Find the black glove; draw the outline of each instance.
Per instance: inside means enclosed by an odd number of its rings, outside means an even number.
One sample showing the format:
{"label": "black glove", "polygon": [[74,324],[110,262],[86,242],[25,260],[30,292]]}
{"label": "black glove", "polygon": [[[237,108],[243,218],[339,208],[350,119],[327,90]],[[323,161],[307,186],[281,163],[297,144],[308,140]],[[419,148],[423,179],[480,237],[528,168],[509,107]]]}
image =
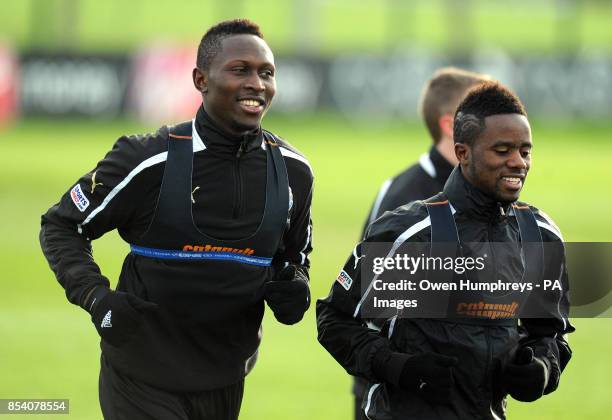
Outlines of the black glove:
{"label": "black glove", "polygon": [[459,360],[455,357],[451,357],[431,352],[426,353],[410,356],[406,361],[399,376],[399,386],[404,389],[415,391],[424,399],[434,404],[445,403],[449,401],[454,384],[453,373],[453,368]]}
{"label": "black glove", "polygon": [[300,321],[310,304],[310,292],[308,283],[308,279],[302,271],[297,269],[295,265],[290,265],[279,271],[272,281],[267,282],[264,286],[264,298],[278,321],[287,325],[291,325]]}
{"label": "black glove", "polygon": [[153,311],[157,309],[158,305],[154,303],[146,301],[136,296],[123,292],[112,291],[104,286],[94,292],[89,309],[92,320],[101,338],[113,346],[119,346],[127,342],[130,338],[137,330],[142,322],[144,313],[148,311]]}
{"label": "black glove", "polygon": [[515,360],[507,365],[503,372],[503,383],[506,391],[516,400],[526,402],[535,401],[543,395],[548,383],[551,368],[549,360],[544,357],[535,357],[532,347],[522,347],[517,352],[515,356]]}

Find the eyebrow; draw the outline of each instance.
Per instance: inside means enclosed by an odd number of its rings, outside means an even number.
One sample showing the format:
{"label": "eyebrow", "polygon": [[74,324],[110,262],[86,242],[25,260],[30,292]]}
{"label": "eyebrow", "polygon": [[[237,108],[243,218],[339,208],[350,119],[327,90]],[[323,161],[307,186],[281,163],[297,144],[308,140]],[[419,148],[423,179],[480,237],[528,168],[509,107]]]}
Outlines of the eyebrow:
{"label": "eyebrow", "polygon": [[[499,141],[498,141],[492,145],[493,148],[500,147],[509,147],[511,148],[516,147],[514,142],[501,140]],[[520,148],[527,147],[532,147],[532,144],[528,142],[524,142],[519,146]]]}
{"label": "eyebrow", "polygon": [[[235,59],[226,63],[226,66],[230,66],[239,64],[244,65],[249,65],[253,64],[250,61],[241,59]],[[259,67],[269,67],[275,69],[275,67],[273,63],[269,62],[262,62]]]}

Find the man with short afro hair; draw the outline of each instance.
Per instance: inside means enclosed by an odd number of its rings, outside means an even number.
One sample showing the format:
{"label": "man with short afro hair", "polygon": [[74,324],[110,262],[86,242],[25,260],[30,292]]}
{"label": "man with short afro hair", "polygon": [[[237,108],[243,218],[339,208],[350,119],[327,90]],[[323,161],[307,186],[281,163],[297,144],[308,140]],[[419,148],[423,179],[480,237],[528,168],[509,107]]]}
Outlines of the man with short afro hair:
{"label": "man with short afro hair", "polygon": [[507,88],[500,84],[495,82],[486,82],[472,90],[469,94],[456,110],[454,121],[454,141],[457,143],[473,144],[474,140],[480,135],[485,126],[485,118],[489,116],[500,114],[518,114],[527,117],[527,113],[519,98]]}
{"label": "man with short afro hair", "polygon": [[[364,239],[355,246],[333,284],[328,298],[317,300],[318,340],[348,373],[370,381],[361,408],[369,420],[404,419],[408,420],[439,419],[449,420],[482,419],[498,420],[506,418],[507,395],[519,401],[532,402],[556,390],[560,383],[561,374],[573,354],[564,335],[575,331],[569,320],[569,294],[562,235],[552,220],[532,205],[517,202],[531,164],[531,129],[523,106],[516,96],[499,83],[488,83],[471,90],[459,106],[455,118],[455,154],[459,164],[450,175],[442,192],[422,201],[414,201],[385,214],[370,225]],[[385,282],[373,274],[369,263],[383,255],[372,250],[375,243],[386,243],[387,258],[401,257],[402,246],[412,243],[430,251],[446,249],[445,258],[483,257],[483,271],[472,271],[479,282],[522,282],[541,285],[544,279],[557,279],[561,287],[545,299],[538,299],[529,313],[470,311],[464,307],[495,306],[512,298],[524,303],[525,295],[518,293],[461,295],[455,300],[430,295],[408,308],[375,313],[378,290],[384,290]],[[393,287],[383,298],[412,299],[420,297],[419,290],[403,292]],[[429,315],[436,303],[441,304],[446,316],[435,318]],[[465,277],[453,277],[447,283],[455,285]],[[419,277],[411,278],[416,283],[428,278],[435,282],[435,277]],[[368,327],[373,324],[384,324],[380,331]]]}
{"label": "man with short afro hair", "polygon": [[[362,231],[362,238],[371,223],[387,211],[391,211],[400,206],[416,200],[425,199],[441,191],[447,179],[457,162],[454,152],[453,135],[453,118],[457,107],[470,89],[490,79],[490,76],[454,67],[443,67],[435,71],[423,87],[418,107],[418,111],[429,133],[431,144],[427,153],[423,153],[417,161],[399,173],[383,182],[374,200]],[[366,385],[365,381],[356,377],[353,389],[355,409],[355,420],[365,419],[360,408]],[[375,325],[370,323],[371,328]]]}
{"label": "man with short afro hair", "polygon": [[[122,136],[91,172],[82,176],[42,218],[40,239],[43,252],[70,302],[87,311],[100,338],[101,358],[99,397],[103,417],[112,420],[162,419],[167,420],[237,420],[240,411],[246,375],[254,368],[258,355],[264,311],[267,304],[277,321],[288,326],[300,322],[310,305],[309,254],[312,249],[312,226],[310,214],[314,178],[308,159],[286,141],[260,126],[276,92],[274,56],[256,24],[241,18],[214,25],[202,38],[192,74],[193,85],[203,99],[192,120],[165,126],[150,134]],[[129,248],[115,289],[92,257],[91,241],[116,228]]]}
{"label": "man with short afro hair", "polygon": [[229,36],[245,34],[252,35],[265,39],[258,25],[250,20],[244,19],[234,19],[236,20],[224,21],[219,23],[209,28],[202,38],[198,47],[196,64],[199,69],[207,70],[214,57],[221,51],[222,45],[221,40]]}

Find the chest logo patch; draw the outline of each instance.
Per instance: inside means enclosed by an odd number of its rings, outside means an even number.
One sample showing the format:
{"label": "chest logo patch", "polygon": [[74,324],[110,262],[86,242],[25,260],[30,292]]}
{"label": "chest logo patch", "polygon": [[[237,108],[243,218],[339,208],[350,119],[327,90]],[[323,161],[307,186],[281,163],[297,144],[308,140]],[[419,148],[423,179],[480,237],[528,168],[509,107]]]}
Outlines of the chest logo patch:
{"label": "chest logo patch", "polygon": [[352,285],[353,281],[353,280],[343,269],[339,274],[336,280],[344,289],[348,291]]}
{"label": "chest logo patch", "polygon": [[255,255],[255,250],[248,248],[235,248],[229,247],[213,246],[208,244],[206,245],[185,245],[182,249],[183,251],[202,252],[226,252],[247,255]]}
{"label": "chest logo patch", "polygon": [[84,212],[90,204],[89,200],[86,198],[81,188],[80,184],[76,184],[70,191],[70,196],[73,202],[77,208],[80,212]]}

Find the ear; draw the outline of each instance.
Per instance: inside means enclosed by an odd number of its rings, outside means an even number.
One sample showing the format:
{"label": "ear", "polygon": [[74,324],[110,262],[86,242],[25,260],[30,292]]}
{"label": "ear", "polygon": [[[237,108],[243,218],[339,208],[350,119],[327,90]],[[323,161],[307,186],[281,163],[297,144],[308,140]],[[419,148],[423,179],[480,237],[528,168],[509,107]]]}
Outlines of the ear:
{"label": "ear", "polygon": [[465,166],[465,165],[469,165],[470,159],[471,150],[470,146],[467,145],[463,143],[455,143],[454,146],[455,155],[460,165]]}
{"label": "ear", "polygon": [[454,115],[447,113],[440,116],[438,120],[438,124],[440,129],[441,137],[446,137],[452,139],[453,137],[453,133]]}
{"label": "ear", "polygon": [[207,74],[202,71],[197,67],[192,70],[192,78],[195,88],[203,94],[207,93],[208,86],[207,88],[208,81]]}

